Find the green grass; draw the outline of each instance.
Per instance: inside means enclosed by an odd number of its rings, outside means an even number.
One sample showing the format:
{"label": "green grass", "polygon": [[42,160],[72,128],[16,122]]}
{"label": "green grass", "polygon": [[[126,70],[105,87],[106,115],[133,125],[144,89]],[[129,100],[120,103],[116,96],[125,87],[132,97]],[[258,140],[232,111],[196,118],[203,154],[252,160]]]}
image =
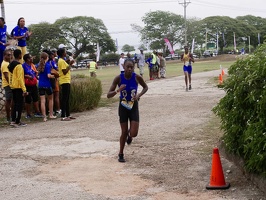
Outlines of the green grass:
{"label": "green grass", "polygon": [[[216,70],[220,69],[220,64],[223,68],[227,68],[235,62],[233,61],[228,61],[212,60],[196,59],[194,64],[193,65],[193,73],[203,72],[208,71]],[[108,92],[114,78],[116,76],[120,74],[120,71],[118,66],[108,66],[97,70],[97,77],[102,83],[103,92],[104,96]],[[183,66],[181,61],[167,61],[166,63],[167,75],[166,73],[168,79],[169,78],[183,75]],[[88,69],[79,69],[77,70],[71,71],[72,75],[82,74],[88,76],[89,76],[89,72]],[[148,69],[147,65],[145,65],[144,78],[145,81],[149,81]],[[136,73],[140,73],[139,72],[138,68],[135,68]]]}

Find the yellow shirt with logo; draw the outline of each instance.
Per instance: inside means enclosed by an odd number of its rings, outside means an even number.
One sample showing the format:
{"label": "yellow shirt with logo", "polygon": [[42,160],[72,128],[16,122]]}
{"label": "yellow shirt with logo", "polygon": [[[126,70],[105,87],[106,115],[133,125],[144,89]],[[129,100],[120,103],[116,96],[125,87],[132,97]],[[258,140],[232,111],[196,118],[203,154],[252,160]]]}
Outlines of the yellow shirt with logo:
{"label": "yellow shirt with logo", "polygon": [[8,69],[9,62],[7,62],[3,60],[2,64],[1,65],[2,80],[2,88],[7,87],[5,86],[9,86],[9,84],[7,80],[5,78],[4,73],[7,72],[8,74],[8,78],[10,81],[10,73]]}
{"label": "yellow shirt with logo", "polygon": [[184,53],[183,57],[184,65],[187,66],[191,66],[190,53],[186,53],[188,54]]}
{"label": "yellow shirt with logo", "polygon": [[71,79],[70,69],[65,75],[64,75],[62,70],[67,69],[68,65],[69,66],[65,61],[65,60],[61,58],[60,57],[58,61],[59,75],[59,84],[62,85],[60,84],[70,83]]}
{"label": "yellow shirt with logo", "polygon": [[25,91],[26,93],[26,88],[24,78],[24,70],[22,66],[22,64],[19,64],[14,68],[13,73],[10,73],[10,80],[9,84],[12,90],[13,89],[22,89],[24,93]]}

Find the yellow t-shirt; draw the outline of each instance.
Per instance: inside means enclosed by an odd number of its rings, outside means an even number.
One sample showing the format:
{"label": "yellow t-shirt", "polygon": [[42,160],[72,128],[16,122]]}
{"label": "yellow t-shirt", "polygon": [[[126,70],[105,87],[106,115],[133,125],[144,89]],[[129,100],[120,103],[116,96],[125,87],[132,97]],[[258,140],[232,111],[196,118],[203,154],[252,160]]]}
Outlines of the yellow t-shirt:
{"label": "yellow t-shirt", "polygon": [[7,86],[9,86],[9,84],[7,80],[5,79],[4,72],[7,72],[8,74],[8,78],[10,81],[10,73],[8,69],[9,62],[7,62],[3,60],[2,64],[1,65],[2,80],[2,88],[3,88]]}
{"label": "yellow t-shirt", "polygon": [[93,61],[89,63],[89,72],[96,72],[96,62]]}
{"label": "yellow t-shirt", "polygon": [[190,66],[191,65],[190,54],[191,53],[186,53],[188,54],[184,53],[183,57],[184,65],[186,66]]}
{"label": "yellow t-shirt", "polygon": [[14,68],[13,73],[10,73],[10,82],[9,82],[11,89],[22,89],[24,93],[25,91],[26,93],[26,89],[24,77],[24,70],[21,64],[19,64]]}
{"label": "yellow t-shirt", "polygon": [[65,61],[65,60],[61,58],[60,57],[58,61],[59,75],[59,83],[60,85],[66,83],[70,83],[71,79],[70,69],[69,71],[68,71],[66,75],[64,75],[62,70],[67,68],[69,66]]}

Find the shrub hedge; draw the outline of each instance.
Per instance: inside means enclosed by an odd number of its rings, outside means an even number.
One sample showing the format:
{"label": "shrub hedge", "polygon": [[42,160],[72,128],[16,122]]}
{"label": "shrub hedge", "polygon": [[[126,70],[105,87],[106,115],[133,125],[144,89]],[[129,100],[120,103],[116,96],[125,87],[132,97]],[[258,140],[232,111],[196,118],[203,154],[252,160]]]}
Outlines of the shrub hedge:
{"label": "shrub hedge", "polygon": [[102,93],[102,87],[100,79],[87,77],[83,75],[77,75],[73,77],[72,78],[71,84],[70,103],[70,112],[79,112],[92,109],[98,106]]}
{"label": "shrub hedge", "polygon": [[266,45],[262,44],[254,54],[242,59],[237,60],[229,69],[228,72],[229,76],[225,81],[222,88],[226,91],[226,95],[224,96],[213,110],[216,115],[220,117],[221,121],[221,127],[224,131],[223,142],[224,140],[225,147],[229,152],[234,153],[242,157],[245,163],[245,166],[248,171],[266,176]]}

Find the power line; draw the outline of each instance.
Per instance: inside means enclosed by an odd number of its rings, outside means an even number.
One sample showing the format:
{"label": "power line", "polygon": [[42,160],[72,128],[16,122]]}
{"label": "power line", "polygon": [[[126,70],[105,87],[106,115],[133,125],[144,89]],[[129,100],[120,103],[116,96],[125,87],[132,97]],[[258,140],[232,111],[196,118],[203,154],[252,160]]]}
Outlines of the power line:
{"label": "power line", "polygon": [[[120,4],[143,4],[158,3],[162,3],[162,1],[160,0],[149,0],[143,1],[143,0],[121,1],[109,1],[105,0],[107,1],[68,1],[70,2],[64,1],[11,1],[6,1],[5,4],[21,4],[26,5],[24,4],[37,5],[69,5],[73,6],[88,5],[101,5]],[[176,0],[164,0],[163,3],[172,2],[176,2]]]}

